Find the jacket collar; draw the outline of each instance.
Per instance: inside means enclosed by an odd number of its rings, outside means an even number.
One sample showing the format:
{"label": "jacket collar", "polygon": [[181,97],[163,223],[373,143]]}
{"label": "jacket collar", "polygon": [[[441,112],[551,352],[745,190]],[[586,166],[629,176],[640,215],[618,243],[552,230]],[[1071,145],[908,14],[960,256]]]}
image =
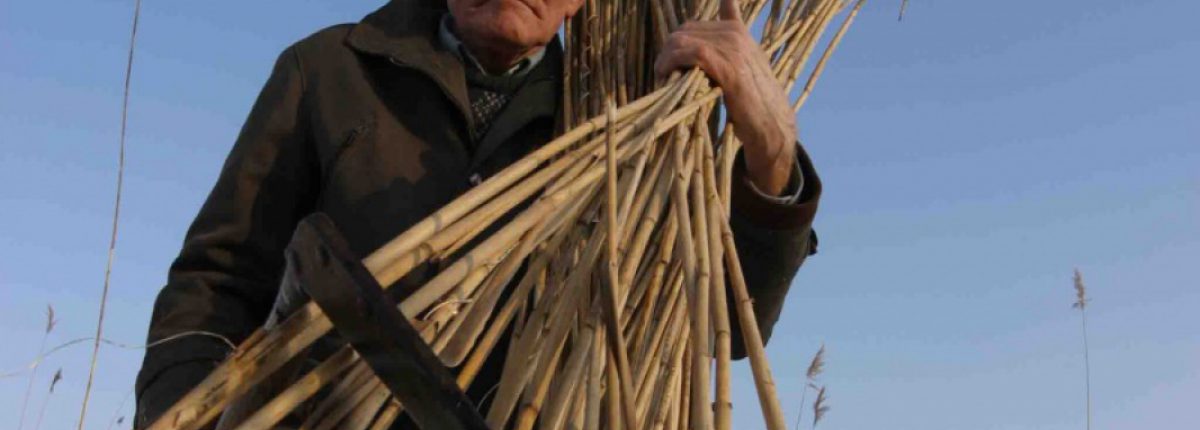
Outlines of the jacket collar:
{"label": "jacket collar", "polygon": [[398,66],[411,68],[423,73],[439,85],[468,121],[471,117],[462,63],[454,54],[443,47],[438,40],[438,31],[441,16],[448,12],[442,0],[391,0],[386,5],[365,17],[347,36],[347,44],[357,51],[386,58]]}
{"label": "jacket collar", "polygon": [[[363,53],[384,57],[398,66],[411,68],[423,73],[439,85],[451,101],[459,110],[467,124],[471,124],[472,118],[462,61],[439,40],[439,31],[442,17],[448,13],[444,0],[390,0],[386,5],[368,15],[350,31],[346,41],[351,48]],[[543,51],[544,56],[530,73],[528,84],[542,91],[559,92],[558,83],[561,79],[562,48],[557,36]],[[557,118],[558,97],[553,97],[555,104],[542,104],[526,113],[535,116],[549,115]]]}

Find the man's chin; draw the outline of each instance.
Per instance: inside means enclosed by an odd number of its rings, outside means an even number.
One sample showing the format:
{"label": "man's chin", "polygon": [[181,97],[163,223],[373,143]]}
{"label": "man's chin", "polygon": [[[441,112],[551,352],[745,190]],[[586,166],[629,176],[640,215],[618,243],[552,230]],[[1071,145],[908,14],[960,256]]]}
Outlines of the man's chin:
{"label": "man's chin", "polygon": [[505,11],[497,15],[493,25],[493,30],[489,35],[493,44],[515,49],[531,48],[545,45],[549,41],[546,37],[536,34],[524,24],[528,19],[526,14],[510,11]]}

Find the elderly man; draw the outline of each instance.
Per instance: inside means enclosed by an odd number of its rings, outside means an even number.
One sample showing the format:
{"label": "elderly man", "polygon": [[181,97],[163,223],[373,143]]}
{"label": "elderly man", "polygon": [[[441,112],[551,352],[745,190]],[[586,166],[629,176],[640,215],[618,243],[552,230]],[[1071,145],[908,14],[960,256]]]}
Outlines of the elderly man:
{"label": "elderly man", "polygon": [[[394,0],[357,24],[331,26],[284,50],[251,112],[212,191],[189,230],[156,303],[149,335],[151,341],[190,331],[215,332],[238,343],[267,319],[278,292],[285,248],[298,221],[311,212],[324,212],[337,223],[355,253],[364,256],[459,195],[552,138],[561,98],[562,52],[555,32],[582,6],[582,0],[429,0]],[[745,148],[735,169],[732,224],[762,333],[767,337],[778,317],[792,277],[817,244],[810,229],[821,187],[811,164],[799,145],[785,92],[772,75],[767,61],[727,2],[722,21],[688,23],[671,35],[655,67],[659,74],[698,65],[724,92],[728,113]],[[230,351],[226,343],[209,337],[191,335],[148,349],[137,383],[139,425],[147,425],[205,377]],[[468,393],[476,400],[497,380],[502,363],[491,362]],[[400,288],[411,288],[427,281],[431,268],[425,267],[398,282]],[[741,340],[734,338],[735,354],[741,356]]]}

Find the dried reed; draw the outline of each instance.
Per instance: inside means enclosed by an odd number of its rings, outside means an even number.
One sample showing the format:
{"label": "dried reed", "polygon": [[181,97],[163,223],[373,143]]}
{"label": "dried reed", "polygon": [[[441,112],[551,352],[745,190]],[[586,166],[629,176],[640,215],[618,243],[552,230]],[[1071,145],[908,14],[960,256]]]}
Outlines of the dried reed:
{"label": "dried reed", "polygon": [[83,430],[96,369],[100,345],[103,334],[103,328],[113,262],[115,257],[115,250],[118,232],[125,161],[128,108],[133,64],[141,5],[141,0],[135,0],[132,26],[125,73],[119,144],[119,151],[116,190],[110,240],[96,327],[88,375],[81,406],[80,415],[77,428]]}
{"label": "dried reed", "polygon": [[22,429],[25,421],[25,414],[27,409],[28,401],[32,393],[32,388],[38,369],[46,351],[45,348],[48,337],[57,323],[54,310],[51,305],[47,305],[46,316],[46,323],[35,360],[31,366],[26,388],[22,398],[22,403],[19,421],[18,430]]}
{"label": "dried reed", "polygon": [[1086,311],[1087,306],[1090,300],[1087,296],[1086,288],[1080,271],[1075,268],[1073,278],[1073,285],[1076,292],[1076,300],[1072,305],[1073,308],[1080,310],[1084,356],[1085,372],[1085,390],[1086,408],[1085,412],[1086,424],[1085,428],[1090,430],[1091,418],[1090,374],[1090,359],[1089,354]]}
{"label": "dried reed", "polygon": [[802,395],[799,410],[794,428],[798,429],[800,425],[803,411],[808,390],[810,389],[817,390],[816,380],[823,371],[824,367],[824,361],[825,347],[823,343],[820,348],[811,361],[806,372],[806,380],[802,387]]}
{"label": "dried reed", "polygon": [[818,395],[812,406],[814,416],[812,425],[814,430],[825,414],[830,408],[826,403],[827,399],[826,394],[826,386],[821,386],[818,390]]}
{"label": "dried reed", "polygon": [[[505,353],[506,365],[483,414],[491,428],[618,428],[631,429],[731,428],[732,401],[730,384],[731,318],[738,318],[767,429],[786,428],[729,223],[731,167],[739,144],[728,123],[719,136],[711,122],[720,108],[720,94],[697,69],[656,80],[650,68],[667,34],[686,20],[734,16],[740,8],[747,25],[766,13],[761,46],[771,56],[776,78],[791,88],[829,23],[848,6],[843,0],[750,0],[740,6],[733,0],[587,0],[579,13],[565,24],[563,118],[565,133],[463,195],[374,252],[362,262],[381,284],[387,286],[433,258],[449,263],[399,305],[446,365],[460,367],[458,385],[469,388],[488,356]],[[311,302],[276,327],[256,332],[204,381],[149,428],[153,429],[200,429],[333,327]],[[313,370],[301,376],[242,421],[221,423],[246,430],[269,428],[321,389],[329,390],[304,428],[387,428],[404,410],[347,346]],[[863,0],[858,2],[824,52],[795,105],[798,110]],[[508,347],[494,350],[501,333],[512,330]],[[502,216],[518,207],[523,208],[501,225]]]}
{"label": "dried reed", "polygon": [[113,413],[109,421],[109,425],[105,428],[109,430],[124,423],[125,416],[121,414],[130,398],[133,397],[134,390],[130,389],[122,399]]}
{"label": "dried reed", "polygon": [[59,368],[52,377],[47,393],[44,398],[38,414],[38,417],[33,430],[39,430],[50,398],[53,395],[55,386],[63,379],[61,367]]}

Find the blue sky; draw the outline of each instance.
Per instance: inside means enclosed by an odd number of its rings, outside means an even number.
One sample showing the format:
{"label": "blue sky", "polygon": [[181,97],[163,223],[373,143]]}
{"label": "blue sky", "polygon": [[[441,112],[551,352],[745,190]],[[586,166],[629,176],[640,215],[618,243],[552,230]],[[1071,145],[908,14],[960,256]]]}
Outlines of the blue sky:
{"label": "blue sky", "polygon": [[[1193,429],[1200,425],[1200,266],[1200,25],[1200,3],[1183,0],[1085,0],[980,2],[912,0],[904,23],[895,21],[899,0],[869,2],[798,119],[801,135],[826,185],[817,224],[822,248],[797,277],[769,350],[784,408],[796,414],[806,361],[823,341],[829,347],[826,375],[832,407],[821,429],[1078,429],[1083,427],[1083,371],[1078,312],[1072,310],[1071,269],[1081,268],[1094,301],[1089,309],[1094,422],[1097,429]],[[91,335],[104,268],[114,187],[121,88],[132,1],[70,0],[55,2],[5,0],[0,2],[0,339],[5,339],[0,372],[19,369],[35,355],[47,303],[54,304],[60,319],[50,344]],[[382,1],[257,0],[255,2],[145,2],[132,91],[126,185],[106,336],[130,344],[143,340],[154,296],[279,50],[327,24],[358,20]],[[90,348],[79,346],[49,358],[38,375],[29,413],[38,411],[51,373],[62,366],[65,378],[49,401],[43,429],[69,428],[77,418]],[[107,347],[103,349],[87,428],[106,428],[114,417],[131,413],[132,399],[123,404],[141,360],[141,351]],[[748,370],[743,362],[736,373],[736,428],[761,427]],[[0,427],[15,428],[26,378],[0,378]]]}

